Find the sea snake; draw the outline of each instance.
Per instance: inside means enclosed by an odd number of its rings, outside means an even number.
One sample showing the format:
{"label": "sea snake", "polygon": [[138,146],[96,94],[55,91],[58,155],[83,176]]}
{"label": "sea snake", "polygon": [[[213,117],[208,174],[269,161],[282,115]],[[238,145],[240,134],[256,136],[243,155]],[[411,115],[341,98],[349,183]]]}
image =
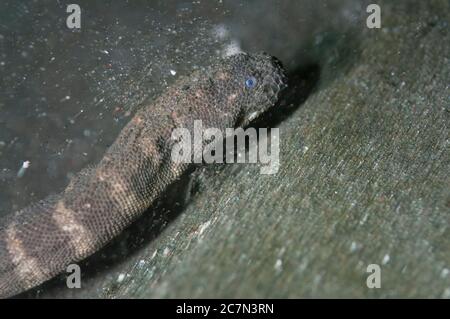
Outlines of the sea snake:
{"label": "sea snake", "polygon": [[19,211],[10,214],[0,220],[0,297],[10,297],[40,284],[65,270],[68,265],[81,260],[97,251],[137,218],[159,197],[166,187],[179,178],[189,167],[190,163],[179,163],[171,160],[171,149],[173,145],[172,131],[177,128],[186,128],[192,132],[195,120],[201,120],[204,127],[214,127],[223,131],[227,128],[247,126],[250,121],[276,104],[280,92],[286,85],[286,78],[280,62],[275,58],[264,53],[252,54],[241,53],[217,61],[208,67],[194,72],[188,77],[181,78],[154,101],[139,109],[131,120],[123,129],[97,165],[83,170],[72,179],[66,189],[59,194],[52,195]]}

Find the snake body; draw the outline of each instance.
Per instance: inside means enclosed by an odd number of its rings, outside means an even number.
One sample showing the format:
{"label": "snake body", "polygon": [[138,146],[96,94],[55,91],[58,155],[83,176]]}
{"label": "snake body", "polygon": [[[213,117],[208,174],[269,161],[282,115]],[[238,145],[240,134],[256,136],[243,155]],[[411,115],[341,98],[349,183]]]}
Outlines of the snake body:
{"label": "snake body", "polygon": [[249,121],[275,104],[285,81],[283,69],[276,59],[266,54],[247,54],[243,53],[219,60],[210,66],[179,80],[157,99],[139,110],[124,128],[98,164],[94,167],[83,170],[74,177],[63,192],[48,197],[19,211],[10,214],[0,220],[0,297],[9,297],[36,286],[64,271],[69,264],[79,261],[94,253],[116,236],[146,210],[163,191],[189,168],[190,163],[179,163],[171,160],[171,150],[173,146],[172,131],[177,128],[186,128],[192,132],[195,120],[201,120],[204,127],[213,127],[222,130],[226,128],[247,125]]}

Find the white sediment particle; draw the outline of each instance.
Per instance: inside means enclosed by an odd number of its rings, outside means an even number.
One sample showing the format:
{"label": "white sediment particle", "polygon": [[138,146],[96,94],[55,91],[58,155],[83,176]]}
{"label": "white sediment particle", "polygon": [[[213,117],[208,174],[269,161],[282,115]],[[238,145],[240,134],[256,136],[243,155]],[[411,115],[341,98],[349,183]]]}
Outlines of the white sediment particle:
{"label": "white sediment particle", "polygon": [[26,170],[28,169],[30,165],[30,161],[24,161],[22,165],[17,174],[17,177],[20,178],[24,175]]}
{"label": "white sediment particle", "polygon": [[68,95],[66,96],[60,100],[60,102],[64,102],[65,101],[70,100],[71,97]]}
{"label": "white sediment particle", "polygon": [[211,222],[212,221],[208,221],[200,225],[198,233],[200,237],[206,229],[210,226]]}
{"label": "white sediment particle", "polygon": [[110,53],[106,50],[101,50],[101,52],[105,54],[109,54]]}
{"label": "white sediment particle", "polygon": [[166,247],[163,251],[164,258],[165,257],[167,257],[169,255],[170,251],[168,247]]}
{"label": "white sediment particle", "polygon": [[249,117],[249,121],[253,121],[258,115],[260,113],[256,112],[254,112],[250,114]]}
{"label": "white sediment particle", "polygon": [[177,72],[175,70],[171,69],[170,72],[171,75],[174,76],[175,76]]}
{"label": "white sediment particle", "polygon": [[156,249],[153,253],[151,257],[152,260],[157,254],[158,250]]}
{"label": "white sediment particle", "polygon": [[120,283],[125,279],[125,274],[121,273],[121,275],[120,273],[117,279],[117,282]]}
{"label": "white sediment particle", "polygon": [[274,267],[277,272],[281,272],[282,270],[282,261],[281,259],[277,259],[275,263]]}
{"label": "white sediment particle", "polygon": [[229,32],[224,24],[217,24],[213,29],[213,34],[216,39],[221,40],[225,39],[228,35]]}
{"label": "white sediment particle", "polygon": [[143,268],[144,267],[146,262],[144,261],[146,260],[142,259],[138,262],[138,267],[141,268]]}
{"label": "white sediment particle", "polygon": [[383,265],[387,264],[390,260],[390,258],[389,254],[386,254],[383,258],[382,263]]}
{"label": "white sediment particle", "polygon": [[366,223],[364,222],[366,222],[368,218],[368,214],[366,213],[360,221],[359,224],[362,225]]}
{"label": "white sediment particle", "polygon": [[238,41],[236,40],[232,40],[230,43],[225,46],[224,55],[226,57],[234,55],[239,53],[243,51],[242,50]]}
{"label": "white sediment particle", "polygon": [[322,274],[317,274],[319,275],[315,275],[313,281],[314,285],[316,285],[320,284],[320,283],[322,280]]}
{"label": "white sediment particle", "polygon": [[359,247],[359,245],[355,242],[353,241],[350,246],[350,252],[355,252]]}

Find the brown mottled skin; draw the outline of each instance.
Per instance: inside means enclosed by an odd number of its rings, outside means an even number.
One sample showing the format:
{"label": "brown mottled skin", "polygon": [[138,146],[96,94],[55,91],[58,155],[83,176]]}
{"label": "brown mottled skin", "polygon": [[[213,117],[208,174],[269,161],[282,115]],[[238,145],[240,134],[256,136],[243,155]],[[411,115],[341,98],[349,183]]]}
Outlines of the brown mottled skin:
{"label": "brown mottled skin", "polygon": [[[50,196],[39,202],[7,216],[0,221],[0,297],[9,297],[36,286],[62,272],[70,264],[81,260],[98,250],[119,233],[147,209],[158,196],[187,169],[189,164],[174,163],[171,159],[171,147],[176,142],[171,139],[172,130],[182,126],[192,132],[194,120],[202,120],[203,127],[215,127],[221,129],[246,125],[249,121],[275,104],[279,92],[285,85],[283,71],[276,59],[265,54],[239,54],[218,61],[208,68],[195,72],[190,76],[179,80],[154,102],[138,111],[121,132],[115,142],[106,152],[103,158],[95,167],[83,170],[74,178],[62,193]],[[248,87],[245,81],[250,78],[256,80],[255,87]]]}

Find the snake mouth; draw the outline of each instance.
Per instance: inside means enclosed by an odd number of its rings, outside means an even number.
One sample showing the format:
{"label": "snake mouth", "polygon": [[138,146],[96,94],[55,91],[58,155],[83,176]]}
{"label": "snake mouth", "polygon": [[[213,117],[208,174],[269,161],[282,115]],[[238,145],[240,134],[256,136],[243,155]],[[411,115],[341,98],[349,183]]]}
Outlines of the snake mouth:
{"label": "snake mouth", "polygon": [[278,98],[278,94],[285,88],[287,87],[287,78],[285,70],[282,63],[279,59],[264,52],[260,54],[262,58],[268,61],[268,68],[264,79],[264,83],[263,90],[267,97],[269,97],[272,102],[276,102]]}
{"label": "snake mouth", "polygon": [[281,73],[284,73],[284,67],[282,63],[278,58],[274,56],[270,56],[270,60],[273,66],[277,69],[281,71]]}
{"label": "snake mouth", "polygon": [[282,62],[277,58],[273,56],[271,58],[272,64],[278,72],[275,73],[274,80],[274,84],[279,90],[280,91],[287,87],[287,78],[285,69],[283,66]]}
{"label": "snake mouth", "polygon": [[277,102],[280,92],[284,90],[287,86],[287,78],[283,68],[277,66],[277,69],[268,74],[267,75],[264,80],[263,91],[266,97],[273,103]]}

